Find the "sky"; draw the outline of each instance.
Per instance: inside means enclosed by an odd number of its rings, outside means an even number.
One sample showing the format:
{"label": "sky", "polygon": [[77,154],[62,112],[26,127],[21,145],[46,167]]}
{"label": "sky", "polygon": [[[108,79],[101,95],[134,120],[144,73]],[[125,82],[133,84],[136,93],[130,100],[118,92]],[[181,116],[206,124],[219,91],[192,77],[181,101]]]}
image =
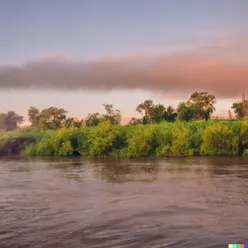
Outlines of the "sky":
{"label": "sky", "polygon": [[248,84],[248,0],[177,0],[173,1],[155,0],[47,0],[40,1],[26,0],[0,0],[0,112],[14,110],[28,119],[27,110],[29,106],[35,106],[41,109],[52,106],[65,108],[70,116],[81,118],[92,112],[103,112],[102,104],[109,103],[121,110],[124,123],[133,116],[138,116],[135,110],[136,106],[145,100],[150,99],[156,103],[177,106],[180,101],[186,100],[194,90],[205,90],[217,96],[217,106],[215,115],[226,116],[233,102],[240,99],[242,86]]}

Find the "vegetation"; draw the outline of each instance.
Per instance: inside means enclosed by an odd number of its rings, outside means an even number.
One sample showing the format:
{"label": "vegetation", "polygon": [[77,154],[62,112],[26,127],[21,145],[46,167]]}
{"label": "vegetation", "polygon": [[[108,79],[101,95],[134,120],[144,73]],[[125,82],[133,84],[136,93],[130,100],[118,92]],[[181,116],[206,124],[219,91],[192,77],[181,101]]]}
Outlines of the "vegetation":
{"label": "vegetation", "polygon": [[22,123],[24,121],[23,116],[19,116],[16,112],[12,111],[8,111],[7,113],[0,113],[0,129],[5,129],[7,131],[11,131],[17,128],[17,125]]}
{"label": "vegetation", "polygon": [[30,107],[28,111],[28,115],[32,125],[28,128],[16,129],[18,123],[23,122],[23,117],[19,116],[14,112],[10,111],[6,114],[0,114],[0,125],[5,125],[5,130],[10,131],[0,133],[0,155],[17,154],[24,156],[73,156],[77,155],[91,157],[125,157],[132,158],[153,156],[152,157],[225,155],[248,155],[248,118],[241,118],[246,116],[246,109],[244,103],[234,103],[233,107],[237,116],[234,120],[229,112],[229,120],[211,120],[211,114],[213,113],[216,100],[214,96],[206,92],[194,92],[190,97],[188,101],[179,103],[177,110],[170,106],[166,107],[161,104],[155,104],[150,100],[145,101],[137,106],[136,111],[143,117],[139,118],[132,118],[129,124],[124,126],[120,125],[121,119],[121,115],[119,109],[114,109],[112,104],[104,104],[105,113],[101,114],[97,113],[89,114],[84,121],[65,116],[67,112],[63,109],[54,107],[46,108],[41,111],[35,107]]}
{"label": "vegetation", "polygon": [[236,115],[236,118],[241,119],[245,117],[248,113],[248,101],[246,100],[243,102],[237,102],[233,103],[232,108],[232,110],[233,108]]}
{"label": "vegetation", "polygon": [[131,158],[152,156],[155,157],[185,156],[218,155],[248,155],[248,119],[242,120],[213,120],[209,121],[201,120],[190,122],[163,122],[156,124],[142,125],[144,124],[120,126],[122,125],[114,125],[108,120],[102,121],[99,125],[90,127],[85,126],[81,127],[65,127],[55,130],[40,130],[31,128],[3,133],[0,137],[0,155],[16,154],[20,154],[24,156],[71,156],[78,155],[90,157],[127,157]]}

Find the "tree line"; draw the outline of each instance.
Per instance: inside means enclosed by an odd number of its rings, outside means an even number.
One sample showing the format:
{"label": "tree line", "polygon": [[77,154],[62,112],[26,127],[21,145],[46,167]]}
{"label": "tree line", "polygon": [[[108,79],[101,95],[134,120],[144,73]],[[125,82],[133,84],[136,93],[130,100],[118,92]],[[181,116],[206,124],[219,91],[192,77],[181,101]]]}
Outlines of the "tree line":
{"label": "tree line", "polygon": [[[186,122],[198,120],[204,120],[208,121],[211,117],[211,115],[215,110],[216,98],[214,95],[207,92],[202,92],[194,91],[187,101],[179,103],[178,107],[175,109],[171,106],[166,107],[161,104],[154,104],[152,100],[147,100],[137,106],[136,111],[142,116],[139,118],[132,117],[129,123],[130,125],[141,124],[159,123],[164,121],[169,122],[173,122],[177,120]],[[84,120],[71,117],[67,117],[67,111],[62,108],[52,107],[46,108],[41,111],[32,105],[28,110],[28,116],[32,127],[44,130],[55,130],[64,127],[83,127],[81,126],[91,127],[96,126],[107,120],[113,125],[120,125],[121,121],[121,114],[120,110],[114,108],[112,104],[104,104],[105,113],[101,114],[97,112],[88,114],[88,115]],[[9,131],[16,129],[19,124],[23,123],[24,117],[19,115],[14,111],[9,111],[6,113],[0,113],[0,128]],[[238,102],[233,103],[232,107],[238,120],[248,115],[248,101]],[[232,118],[230,112],[229,113],[229,118]]]}

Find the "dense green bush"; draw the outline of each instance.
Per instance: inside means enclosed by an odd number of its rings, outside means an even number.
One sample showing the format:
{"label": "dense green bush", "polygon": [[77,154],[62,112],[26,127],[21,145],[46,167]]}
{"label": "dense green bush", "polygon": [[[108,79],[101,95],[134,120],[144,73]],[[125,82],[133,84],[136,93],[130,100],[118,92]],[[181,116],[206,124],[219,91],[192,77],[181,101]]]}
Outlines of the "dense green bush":
{"label": "dense green bush", "polygon": [[173,124],[164,122],[164,123],[159,124],[154,127],[154,137],[156,141],[156,156],[169,156],[171,155],[172,137],[172,130]]}
{"label": "dense green bush", "polygon": [[72,156],[77,155],[95,157],[105,157],[109,156],[116,157],[128,157],[132,158],[154,156],[184,156],[207,155],[248,155],[248,120],[230,121],[220,120],[184,122],[162,122],[158,124],[141,125],[143,124],[120,126],[122,125],[112,125],[108,120],[101,122],[98,126],[88,127],[66,127],[56,130],[51,130],[41,131],[34,129],[21,129],[10,132],[2,133],[0,137],[0,155],[16,154],[20,153],[24,156]]}
{"label": "dense green bush", "polygon": [[153,126],[151,125],[136,125],[135,128],[130,136],[127,141],[128,145],[127,152],[127,156],[131,158],[138,157],[145,157],[154,155],[155,150],[153,145],[154,141],[153,130]]}
{"label": "dense green bush", "polygon": [[113,125],[111,125],[110,121],[105,121],[103,122],[102,122],[97,126],[91,129],[91,131],[89,134],[89,155],[92,156],[101,156],[106,157],[104,156],[109,156],[113,149],[113,144],[115,143],[116,137],[116,131],[117,127]]}
{"label": "dense green bush", "polygon": [[5,132],[1,134],[0,139],[0,154],[1,156],[5,155],[14,154],[18,154],[24,149],[31,144],[36,143],[40,140],[42,136],[42,132],[35,130],[32,129],[28,130],[24,129],[22,130],[19,129],[11,132]]}
{"label": "dense green bush", "polygon": [[239,133],[236,134],[230,127],[227,123],[223,122],[218,124],[213,125],[206,127],[206,128],[203,134],[203,142],[201,146],[201,154],[204,155],[238,155],[239,153]]}

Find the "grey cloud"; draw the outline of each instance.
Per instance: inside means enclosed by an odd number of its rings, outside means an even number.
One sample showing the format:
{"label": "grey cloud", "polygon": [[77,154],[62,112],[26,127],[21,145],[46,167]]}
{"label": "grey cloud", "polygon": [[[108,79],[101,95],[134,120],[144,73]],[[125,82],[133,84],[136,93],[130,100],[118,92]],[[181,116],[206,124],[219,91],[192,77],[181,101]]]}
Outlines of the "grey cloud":
{"label": "grey cloud", "polygon": [[224,98],[235,97],[240,94],[241,89],[244,84],[248,82],[248,64],[247,60],[243,59],[247,54],[247,50],[243,49],[235,54],[233,50],[240,42],[244,48],[247,48],[240,39],[235,43],[232,38],[231,42],[226,41],[216,45],[202,47],[194,50],[171,54],[152,55],[142,56],[117,57],[113,59],[103,59],[93,62],[82,62],[70,60],[51,59],[51,58],[32,61],[22,66],[0,66],[0,89],[26,89],[30,88],[39,89],[74,90],[82,89],[102,91],[103,90],[126,89],[141,89],[162,92],[189,92],[193,90],[206,90]]}

